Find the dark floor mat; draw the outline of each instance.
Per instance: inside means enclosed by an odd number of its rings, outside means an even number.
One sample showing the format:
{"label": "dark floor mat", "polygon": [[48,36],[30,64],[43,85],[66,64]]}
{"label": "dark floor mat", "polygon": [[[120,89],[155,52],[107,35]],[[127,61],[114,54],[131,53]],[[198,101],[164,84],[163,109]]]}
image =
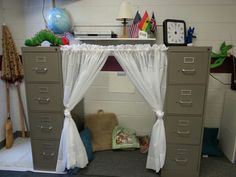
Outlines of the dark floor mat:
{"label": "dark floor mat", "polygon": [[138,151],[104,151],[96,152],[94,155],[95,157],[93,161],[89,164],[87,168],[81,170],[79,174],[82,174],[93,175],[91,174],[106,175],[124,177],[159,177],[159,175],[153,171],[151,170],[146,169],[146,162],[147,154],[143,154],[141,153],[137,150]]}

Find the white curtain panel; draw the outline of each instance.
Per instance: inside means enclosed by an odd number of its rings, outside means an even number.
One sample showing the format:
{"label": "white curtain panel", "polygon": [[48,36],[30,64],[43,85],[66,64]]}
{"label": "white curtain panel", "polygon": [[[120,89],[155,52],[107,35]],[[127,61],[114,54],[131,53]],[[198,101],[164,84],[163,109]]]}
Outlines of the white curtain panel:
{"label": "white curtain panel", "polygon": [[114,50],[114,55],[126,73],[129,78],[146,100],[152,108],[156,115],[157,119],[152,129],[150,144],[148,155],[147,159],[146,168],[155,170],[157,173],[163,167],[165,159],[166,149],[166,145],[165,130],[163,120],[163,114],[164,116],[163,108],[165,96],[166,86],[167,55],[167,48],[163,45],[152,45],[154,46],[146,45],[118,45]]}
{"label": "white curtain panel", "polygon": [[74,108],[76,104],[80,102],[84,95],[87,90],[92,83],[99,72],[103,66],[110,52],[107,47],[94,45],[89,45],[83,44],[78,46],[64,46],[61,48],[62,52],[62,65],[64,88],[64,97],[65,117],[64,122],[59,148],[57,165],[56,170],[58,172],[63,172],[66,168],[69,169],[76,167],[84,168],[88,162],[86,151],[76,126],[71,116],[70,111]]}

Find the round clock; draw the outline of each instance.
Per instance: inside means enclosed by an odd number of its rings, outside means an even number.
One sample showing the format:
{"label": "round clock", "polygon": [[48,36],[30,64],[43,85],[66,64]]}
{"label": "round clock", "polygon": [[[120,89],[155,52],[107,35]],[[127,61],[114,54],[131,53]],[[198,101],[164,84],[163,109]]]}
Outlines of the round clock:
{"label": "round clock", "polygon": [[185,46],[186,44],[186,39],[185,41],[186,35],[186,26],[185,21],[181,20],[170,19],[166,19],[165,21],[164,19],[163,26],[164,44],[167,46]]}

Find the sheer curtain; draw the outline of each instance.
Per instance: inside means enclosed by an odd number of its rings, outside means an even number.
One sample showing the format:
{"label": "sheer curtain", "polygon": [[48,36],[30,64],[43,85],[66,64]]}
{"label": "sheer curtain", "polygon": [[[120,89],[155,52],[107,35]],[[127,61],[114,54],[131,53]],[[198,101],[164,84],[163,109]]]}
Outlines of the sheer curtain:
{"label": "sheer curtain", "polygon": [[106,47],[94,45],[89,45],[83,44],[78,46],[64,46],[61,48],[62,52],[62,65],[64,88],[64,105],[65,109],[64,112],[65,116],[63,128],[61,136],[60,144],[59,148],[57,165],[56,170],[58,172],[63,172],[66,168],[69,169],[76,167],[82,168],[86,166],[88,162],[86,151],[76,126],[71,116],[70,112],[75,106],[83,97],[88,88],[91,84],[103,66],[110,52]]}
{"label": "sheer curtain", "polygon": [[163,167],[165,159],[166,149],[166,142],[164,125],[163,120],[163,114],[164,116],[163,108],[166,86],[166,80],[167,58],[167,48],[163,45],[153,45],[152,47],[149,45],[119,45],[114,50],[114,55],[126,73],[129,78],[146,100],[152,108],[156,115],[157,119],[152,129],[150,144],[147,160],[146,167],[147,168],[155,170],[157,172]]}

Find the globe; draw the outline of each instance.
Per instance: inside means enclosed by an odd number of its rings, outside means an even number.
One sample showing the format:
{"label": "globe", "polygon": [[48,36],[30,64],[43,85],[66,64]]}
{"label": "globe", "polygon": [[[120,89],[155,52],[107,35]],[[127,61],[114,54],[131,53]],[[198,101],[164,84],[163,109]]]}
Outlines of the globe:
{"label": "globe", "polygon": [[72,24],[71,19],[69,15],[64,9],[60,8],[52,8],[49,12],[47,18],[47,22],[48,28],[52,31],[57,34],[63,34],[65,32],[70,32],[71,28],[72,28]]}

